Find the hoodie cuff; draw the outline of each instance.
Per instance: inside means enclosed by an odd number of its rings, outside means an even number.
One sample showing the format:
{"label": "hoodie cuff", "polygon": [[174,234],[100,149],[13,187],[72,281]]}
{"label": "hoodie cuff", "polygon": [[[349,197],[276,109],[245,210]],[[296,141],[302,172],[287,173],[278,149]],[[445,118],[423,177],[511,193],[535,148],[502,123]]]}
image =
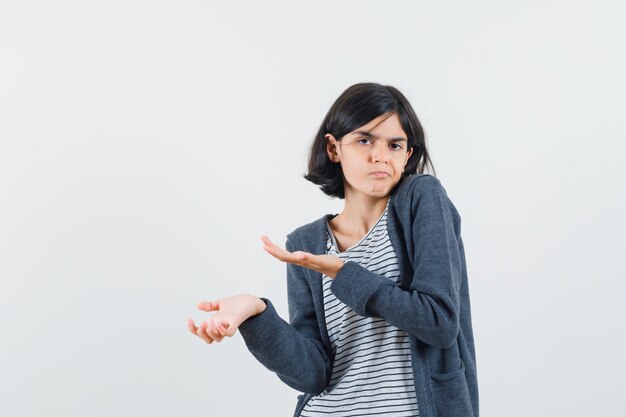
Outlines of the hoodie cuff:
{"label": "hoodie cuff", "polygon": [[266,309],[262,312],[254,316],[251,316],[239,325],[238,329],[240,333],[249,347],[261,346],[269,341],[274,340],[276,335],[279,331],[281,326],[281,319],[270,300],[262,297],[259,298],[266,303]]}
{"label": "hoodie cuff", "polygon": [[392,285],[392,281],[387,278],[374,273],[354,261],[347,261],[336,275],[330,286],[330,290],[337,298],[350,307],[358,314],[362,316],[367,316],[366,310],[366,306],[372,295],[385,286]]}

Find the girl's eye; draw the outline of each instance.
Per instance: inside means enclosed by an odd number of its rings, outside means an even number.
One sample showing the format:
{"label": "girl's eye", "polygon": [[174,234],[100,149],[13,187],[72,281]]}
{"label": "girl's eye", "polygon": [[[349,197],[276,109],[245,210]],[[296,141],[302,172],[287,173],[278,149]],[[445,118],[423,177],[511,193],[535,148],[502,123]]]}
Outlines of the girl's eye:
{"label": "girl's eye", "polygon": [[[401,144],[397,143],[391,143],[389,146],[394,150],[398,151],[403,149],[403,147]],[[370,138],[364,138],[357,139],[357,142],[364,145],[372,142],[372,139]]]}

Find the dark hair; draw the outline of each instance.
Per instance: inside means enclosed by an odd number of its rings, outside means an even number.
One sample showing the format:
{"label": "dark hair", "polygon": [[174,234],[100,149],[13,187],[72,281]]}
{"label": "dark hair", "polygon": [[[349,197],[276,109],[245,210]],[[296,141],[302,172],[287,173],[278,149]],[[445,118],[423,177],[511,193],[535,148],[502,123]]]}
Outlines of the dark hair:
{"label": "dark hair", "polygon": [[319,185],[323,192],[332,197],[345,198],[343,174],[340,163],[331,162],[326,152],[327,143],[325,135],[330,133],[339,141],[345,135],[366,124],[381,115],[389,112],[398,114],[402,127],[408,138],[408,149],[414,149],[404,169],[400,182],[407,176],[418,173],[423,173],[427,165],[434,171],[434,167],[427,151],[424,132],[418,118],[409,102],[401,92],[392,86],[375,83],[357,83],[347,88],[335,101],[326,115],[318,131],[311,144],[308,162],[308,173],[303,175],[305,179]]}

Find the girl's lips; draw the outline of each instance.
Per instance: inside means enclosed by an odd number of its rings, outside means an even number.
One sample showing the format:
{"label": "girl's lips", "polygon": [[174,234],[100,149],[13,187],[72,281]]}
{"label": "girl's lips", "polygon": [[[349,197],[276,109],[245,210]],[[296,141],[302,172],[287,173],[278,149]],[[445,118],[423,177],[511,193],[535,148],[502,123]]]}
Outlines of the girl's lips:
{"label": "girl's lips", "polygon": [[391,175],[386,172],[382,171],[376,171],[378,172],[373,172],[370,174],[378,178],[382,178],[390,176]]}

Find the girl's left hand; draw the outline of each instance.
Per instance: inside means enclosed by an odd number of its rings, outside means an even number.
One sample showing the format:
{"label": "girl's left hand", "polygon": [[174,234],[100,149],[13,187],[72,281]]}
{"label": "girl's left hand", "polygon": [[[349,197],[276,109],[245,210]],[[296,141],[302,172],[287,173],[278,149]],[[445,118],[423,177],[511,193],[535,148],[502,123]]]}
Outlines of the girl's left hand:
{"label": "girl's left hand", "polygon": [[263,249],[271,255],[282,261],[294,264],[308,268],[325,275],[334,278],[344,264],[342,260],[335,255],[316,255],[302,251],[298,251],[290,252],[281,248],[275,244],[266,236],[262,234],[261,239],[264,243]]}

